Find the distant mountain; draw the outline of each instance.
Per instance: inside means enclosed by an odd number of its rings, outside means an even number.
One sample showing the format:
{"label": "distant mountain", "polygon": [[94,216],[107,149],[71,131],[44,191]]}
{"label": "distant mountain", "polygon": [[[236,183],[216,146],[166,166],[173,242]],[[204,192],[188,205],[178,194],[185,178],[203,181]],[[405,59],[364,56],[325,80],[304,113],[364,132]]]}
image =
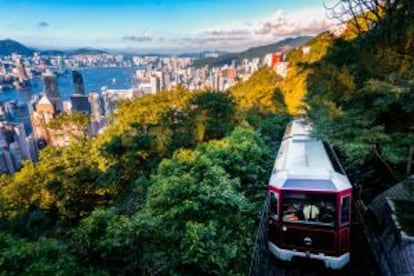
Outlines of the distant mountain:
{"label": "distant mountain", "polygon": [[108,52],[102,50],[90,48],[84,48],[62,51],[64,50],[43,50],[31,48],[27,47],[20,43],[16,41],[9,39],[4,40],[0,40],[0,55],[9,55],[13,53],[16,53],[20,55],[31,55],[35,52],[39,52],[43,55],[91,55],[104,54]]}
{"label": "distant mountain", "polygon": [[8,39],[4,40],[0,40],[0,55],[9,55],[13,53],[16,53],[22,55],[31,55],[36,51],[32,49],[27,47],[16,41]]}
{"label": "distant mountain", "polygon": [[203,58],[195,61],[194,64],[195,67],[201,67],[205,65],[214,66],[221,66],[227,64],[231,64],[233,60],[240,62],[244,59],[249,59],[257,57],[262,57],[269,53],[280,51],[284,51],[284,52],[301,45],[307,42],[314,37],[308,36],[300,36],[295,38],[288,38],[278,42],[272,44],[250,48],[245,51],[237,53],[230,53],[222,55],[216,58]]}
{"label": "distant mountain", "polygon": [[73,55],[93,55],[105,54],[109,53],[103,50],[96,49],[90,48],[81,48],[79,49],[78,49],[66,51],[66,54]]}
{"label": "distant mountain", "polygon": [[43,55],[49,55],[54,56],[65,55],[66,53],[65,51],[59,50],[44,50],[40,51],[40,54]]}
{"label": "distant mountain", "polygon": [[184,57],[199,58],[206,58],[214,56],[219,57],[229,53],[228,52],[220,51],[205,51],[203,52],[195,52],[181,53],[176,56],[180,57]]}

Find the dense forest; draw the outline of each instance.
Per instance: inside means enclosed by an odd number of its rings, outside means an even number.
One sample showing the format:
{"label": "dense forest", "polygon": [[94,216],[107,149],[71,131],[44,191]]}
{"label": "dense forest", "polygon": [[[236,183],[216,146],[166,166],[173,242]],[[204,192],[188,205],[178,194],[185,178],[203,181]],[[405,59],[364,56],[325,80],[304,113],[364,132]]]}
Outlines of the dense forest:
{"label": "dense forest", "polygon": [[[339,37],[333,37],[326,34],[327,40],[333,41],[322,58],[312,63],[304,62],[300,64],[301,68],[308,71],[306,82],[306,112],[313,121],[315,126],[314,132],[316,136],[333,144],[346,157],[346,165],[354,183],[361,185],[361,193],[368,199],[406,177],[406,167],[410,144],[414,145],[414,25],[413,8],[409,1],[402,0],[391,3],[378,3],[375,10],[363,14],[348,22],[348,29]],[[373,3],[377,1],[367,1]]]}
{"label": "dense forest", "polygon": [[[278,96],[268,98],[261,108],[243,104],[243,91],[251,93],[251,80],[238,87],[238,93],[190,92],[181,87],[121,103],[104,133],[90,140],[79,137],[67,147],[60,148],[49,146],[42,150],[39,164],[25,163],[23,169],[13,176],[2,175],[0,179],[0,270],[12,275],[29,274],[180,274],[184,275],[205,274],[244,274],[248,267],[253,241],[257,211],[262,200],[277,144],[288,120],[281,93],[267,89],[274,86],[274,73],[267,68],[257,73],[263,80],[263,88],[257,88],[257,93],[274,93]],[[78,114],[73,118],[59,117],[49,126],[57,130],[68,123],[83,127],[85,122]]]}
{"label": "dense forest", "polygon": [[[290,65],[287,78],[278,78],[272,69],[262,68],[246,81],[236,85],[226,92],[203,91],[189,92],[182,87],[120,103],[106,130],[94,139],[76,139],[68,147],[58,148],[49,146],[41,151],[39,164],[25,163],[23,169],[13,176],[5,175],[0,176],[0,270],[6,275],[75,275],[80,274],[109,275],[115,274],[162,275],[246,275],[251,255],[258,211],[262,201],[278,144],[287,122],[294,115],[308,116],[314,123],[316,136],[328,141],[338,149],[348,170],[357,171],[370,167],[369,174],[354,176],[367,194],[379,193],[388,185],[404,178],[408,147],[414,140],[410,127],[414,125],[414,19],[406,1],[400,1],[400,5],[391,11],[385,12],[375,26],[355,29],[350,25],[343,35],[337,36],[326,31],[308,43],[312,51],[306,55],[298,48],[288,55]],[[63,123],[58,121],[53,126],[58,127]]]}

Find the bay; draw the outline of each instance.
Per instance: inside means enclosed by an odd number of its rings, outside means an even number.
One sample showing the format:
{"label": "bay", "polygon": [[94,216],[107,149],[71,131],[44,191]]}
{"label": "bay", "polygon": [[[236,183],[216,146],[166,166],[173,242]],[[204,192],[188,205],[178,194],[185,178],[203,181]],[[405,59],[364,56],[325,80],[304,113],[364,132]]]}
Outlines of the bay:
{"label": "bay", "polygon": [[[92,68],[76,69],[81,73],[83,77],[86,94],[93,92],[101,93],[101,88],[106,87],[109,89],[126,89],[134,87],[134,81],[133,77],[136,71],[140,67],[131,67],[127,68],[115,67],[110,68]],[[15,100],[19,102],[29,102],[32,96],[43,92],[43,83],[41,79],[36,79],[32,81],[32,88],[28,91],[8,90],[4,91],[0,91],[0,102]],[[57,77],[58,85],[62,101],[67,100],[74,92],[71,70],[68,74]]]}

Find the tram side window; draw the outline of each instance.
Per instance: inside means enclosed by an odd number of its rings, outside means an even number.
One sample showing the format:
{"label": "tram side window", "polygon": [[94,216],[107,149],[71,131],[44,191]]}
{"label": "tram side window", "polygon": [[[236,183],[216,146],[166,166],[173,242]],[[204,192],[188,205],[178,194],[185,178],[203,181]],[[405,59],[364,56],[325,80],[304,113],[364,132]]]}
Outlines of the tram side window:
{"label": "tram side window", "polygon": [[350,222],[350,197],[348,196],[344,197],[342,197],[341,204],[341,224],[345,224]]}
{"label": "tram side window", "polygon": [[270,195],[271,199],[270,204],[270,215],[273,220],[278,220],[278,195],[275,193],[271,192]]}

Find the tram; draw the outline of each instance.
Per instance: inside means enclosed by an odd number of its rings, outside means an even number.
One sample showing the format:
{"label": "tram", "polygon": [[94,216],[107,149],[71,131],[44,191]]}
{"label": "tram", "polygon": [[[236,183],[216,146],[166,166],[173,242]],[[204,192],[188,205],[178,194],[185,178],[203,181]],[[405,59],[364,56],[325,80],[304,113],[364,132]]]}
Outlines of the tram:
{"label": "tram", "polygon": [[322,261],[327,269],[339,270],[350,262],[350,235],[352,187],[332,149],[326,143],[311,137],[311,124],[305,120],[294,120],[288,126],[279,149],[268,187],[268,249],[277,259],[288,262],[298,258]]}

